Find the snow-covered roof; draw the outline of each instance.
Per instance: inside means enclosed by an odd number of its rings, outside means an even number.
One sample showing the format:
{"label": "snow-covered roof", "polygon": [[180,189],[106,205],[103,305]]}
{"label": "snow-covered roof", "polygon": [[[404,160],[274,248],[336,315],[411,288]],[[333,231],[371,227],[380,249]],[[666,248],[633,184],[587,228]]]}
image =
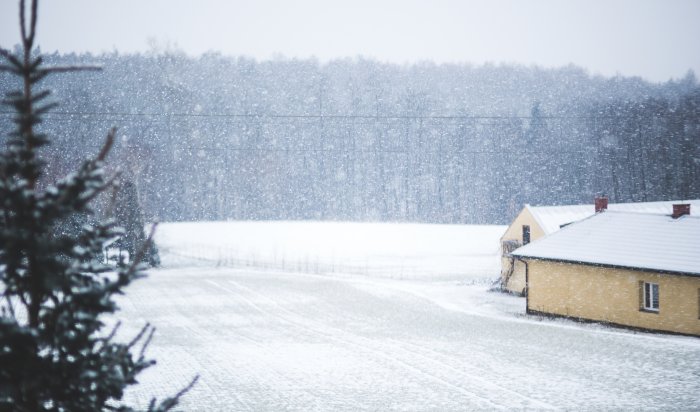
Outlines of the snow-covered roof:
{"label": "snow-covered roof", "polygon": [[[545,234],[550,234],[559,230],[561,226],[587,218],[595,213],[593,204],[586,205],[548,206],[537,206],[525,205],[543,230]],[[700,199],[692,200],[679,200],[654,202],[622,203],[609,204],[608,210],[613,211],[665,214],[670,215],[672,212],[673,204],[691,204],[691,215],[700,215]]]}
{"label": "snow-covered roof", "polygon": [[535,241],[512,252],[514,256],[583,263],[643,269],[655,271],[691,274],[700,276],[700,216],[683,216],[676,219],[664,214],[658,214],[606,211],[565,227],[555,233]]}

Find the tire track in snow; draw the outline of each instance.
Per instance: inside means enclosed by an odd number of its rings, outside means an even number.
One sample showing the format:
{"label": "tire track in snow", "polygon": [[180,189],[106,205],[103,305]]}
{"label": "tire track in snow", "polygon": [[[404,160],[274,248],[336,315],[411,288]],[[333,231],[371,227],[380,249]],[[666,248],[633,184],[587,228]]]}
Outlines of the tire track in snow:
{"label": "tire track in snow", "polygon": [[[531,407],[535,407],[539,409],[558,409],[558,407],[523,394],[519,392],[495,383],[485,378],[480,377],[478,368],[470,367],[464,363],[460,364],[460,369],[449,364],[444,360],[438,358],[447,359],[449,357],[427,347],[408,342],[400,341],[390,338],[386,338],[392,341],[395,345],[402,346],[404,350],[436,364],[445,369],[453,372],[473,381],[478,381],[483,387],[487,387],[491,390],[511,394],[528,402],[528,404],[520,406],[526,408]],[[427,355],[417,351],[427,352]],[[406,347],[411,347],[415,349],[406,349]]]}
{"label": "tire track in snow", "polygon": [[[275,407],[287,410],[302,409],[281,394],[287,392],[296,392],[307,395],[317,403],[323,399],[323,395],[308,389],[300,389],[293,380],[273,368],[265,369],[277,377],[274,381],[275,385],[281,386],[281,390],[274,390],[270,384],[270,380],[260,376],[260,369],[245,365],[236,365],[236,370],[242,373],[232,375],[225,372],[223,365],[210,357],[201,358],[191,358],[197,365],[201,376],[197,386],[203,385],[207,387],[209,395],[203,395],[207,400],[201,402],[211,404],[211,398],[216,399],[216,407],[210,410],[222,411],[235,410],[255,410],[259,409],[260,400],[256,398],[246,399],[242,395],[259,393],[261,391],[245,390],[251,387],[265,388],[264,393],[260,394],[263,400],[273,400]],[[176,324],[169,323],[164,319],[159,320],[159,330],[177,329],[185,331],[184,335],[206,342],[216,342],[221,340],[221,336],[214,333],[206,326],[200,325],[193,321],[192,312],[182,305],[174,304],[167,307],[178,314],[177,319],[180,321]],[[159,288],[159,298],[164,298],[171,302],[178,302],[183,299],[183,294],[168,286]],[[270,352],[259,341],[243,334],[238,330],[235,337],[243,339],[262,349],[266,354]],[[232,382],[224,378],[228,376],[233,377],[246,377],[241,381],[243,390],[231,391]],[[197,395],[196,390],[182,401],[197,406],[197,398],[192,397]],[[198,313],[205,318],[211,318],[216,314],[209,311]],[[256,362],[261,360],[269,365],[267,361],[258,358]],[[235,402],[234,406],[230,405],[227,401]],[[249,381],[254,381],[251,386]],[[221,399],[223,393],[225,397]]]}
{"label": "tire track in snow", "polygon": [[[479,408],[498,409],[504,409],[509,407],[501,405],[486,397],[478,394],[434,374],[415,365],[411,361],[414,357],[410,351],[397,347],[382,348],[377,346],[377,341],[351,334],[344,330],[332,327],[319,322],[314,322],[303,316],[289,310],[270,298],[229,279],[228,283],[255,296],[267,300],[281,312],[285,312],[287,316],[265,310],[239,293],[238,296],[244,299],[259,311],[268,315],[282,320],[288,323],[304,329],[319,336],[356,348],[363,352],[386,359],[403,367],[425,379],[454,390],[477,403]],[[409,360],[402,359],[393,354],[395,349],[399,349],[409,353]],[[334,330],[335,334],[327,333]],[[233,293],[237,293],[232,290],[227,289]],[[220,287],[226,289],[225,285]],[[216,283],[208,280],[208,282]]]}
{"label": "tire track in snow", "polygon": [[[232,396],[234,401],[247,410],[254,410],[253,406],[235,392],[226,391],[229,382],[222,381],[219,377],[219,374],[205,374],[200,372],[200,378],[197,385],[205,385],[215,398],[217,394],[226,393],[228,396]],[[179,322],[175,325],[170,325],[171,328],[176,329],[180,328],[188,331],[190,336],[203,337],[205,342],[215,341],[217,337],[207,329],[193,322],[181,322],[184,319],[189,321],[192,317],[191,312],[183,310],[183,305],[176,304],[168,306],[180,315],[178,317]],[[171,302],[177,302],[182,298],[182,294],[173,294],[172,289],[168,287],[158,289],[160,297],[167,296],[167,300]],[[210,371],[218,366],[207,358],[202,359],[191,357],[200,367],[200,371]],[[162,323],[165,319],[160,319],[158,329],[166,330],[167,329]],[[189,397],[183,398],[183,402],[194,403],[190,395]],[[216,384],[216,389],[212,385],[212,379]],[[203,360],[209,362],[206,364],[202,363]],[[227,409],[231,407],[227,403]],[[211,316],[208,313],[204,316]],[[239,407],[235,410],[241,410]],[[196,388],[194,392],[196,395]]]}
{"label": "tire track in snow", "polygon": [[[469,371],[461,370],[435,357],[445,358],[445,356],[434,350],[408,342],[401,341],[389,338],[384,338],[394,343],[392,349],[397,347],[408,353],[411,359],[418,357],[438,367],[438,370],[445,369],[461,375],[472,381],[478,381],[487,392],[496,390],[502,393],[507,393],[526,401],[529,405],[522,405],[525,407],[535,407],[539,409],[556,409],[557,407],[543,401],[536,399],[493,382],[479,376],[481,372],[478,368],[472,367],[462,364],[461,367],[467,367]],[[325,330],[332,330],[356,339],[365,340],[373,342],[369,339],[350,333],[345,330],[331,327],[319,322],[310,321],[307,317],[283,307],[277,302],[264,295],[238,283],[232,280],[228,280],[228,282],[246,290],[270,302],[289,314],[301,318],[310,323],[314,323],[321,326]],[[432,357],[423,353],[417,351],[428,352]],[[407,349],[407,347],[413,348],[415,349]],[[433,370],[436,368],[428,368]]]}
{"label": "tire track in snow", "polygon": [[[289,410],[308,410],[303,406],[310,403],[318,404],[327,397],[319,391],[306,388],[301,388],[295,380],[284,374],[274,367],[272,363],[266,360],[270,355],[271,351],[257,339],[249,335],[242,333],[240,329],[236,329],[235,336],[226,336],[230,338],[240,338],[262,351],[265,356],[256,358],[255,362],[257,366],[261,361],[266,367],[262,369],[266,374],[261,377],[261,368],[248,365],[236,365],[244,372],[238,375],[247,379],[252,377],[257,388],[264,388],[263,394],[258,390],[247,392],[251,394],[259,392],[259,398],[248,399],[244,402],[247,410],[257,410],[261,408],[269,408]],[[205,335],[205,342],[215,342],[220,340],[221,336],[211,333],[207,327],[200,327],[194,330],[201,335]],[[209,280],[207,282],[215,287],[218,291],[223,290],[217,282]],[[285,393],[298,393],[294,400],[284,396]],[[267,403],[270,399],[274,401],[264,406],[260,406],[260,399]],[[299,398],[305,398],[302,403]],[[216,364],[215,368],[222,368]],[[272,381],[268,378],[272,374]],[[206,332],[201,334],[200,330]]]}
{"label": "tire track in snow", "polygon": [[[526,407],[536,407],[539,409],[557,409],[557,406],[555,406],[499,384],[495,383],[491,380],[481,377],[479,368],[462,363],[458,369],[447,362],[452,360],[449,356],[428,347],[405,341],[395,339],[386,337],[386,339],[391,341],[396,345],[401,347],[405,350],[418,356],[430,362],[434,362],[443,368],[473,380],[478,380],[482,386],[487,387],[491,390],[499,391],[503,393],[507,393],[531,403]],[[431,299],[424,295],[411,290],[394,287],[394,290],[426,301],[433,305],[442,308],[442,306],[438,305]],[[385,284],[374,284],[382,286]],[[471,313],[464,313],[468,315]]]}
{"label": "tire track in snow", "polygon": [[[206,282],[214,286],[219,290],[223,290],[244,302],[258,312],[271,318],[281,320],[285,323],[299,327],[300,325],[308,334],[315,336],[325,336],[298,323],[291,321],[262,308],[256,303],[242,295],[241,293],[227,287],[213,280],[207,279]],[[362,405],[361,409],[370,410],[374,408],[361,404],[358,399],[353,399],[350,405],[353,409],[358,408],[358,404]],[[280,376],[287,380],[291,379],[276,371],[275,372]],[[317,399],[320,400],[324,398],[324,396],[316,395]],[[299,390],[300,386],[292,386],[292,389],[296,389]],[[290,329],[282,329],[283,332],[288,332]],[[257,343],[263,349],[264,345]],[[269,352],[266,348],[265,351]],[[305,391],[309,391],[307,388]]]}

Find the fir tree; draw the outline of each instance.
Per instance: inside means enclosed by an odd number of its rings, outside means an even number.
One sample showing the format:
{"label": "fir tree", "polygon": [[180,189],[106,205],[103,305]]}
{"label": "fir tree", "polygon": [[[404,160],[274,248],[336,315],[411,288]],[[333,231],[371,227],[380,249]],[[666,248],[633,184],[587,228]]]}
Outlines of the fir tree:
{"label": "fir tree", "polygon": [[120,249],[126,251],[131,260],[135,257],[139,249],[145,245],[144,255],[143,260],[153,267],[159,266],[160,260],[156,246],[152,239],[147,239],[145,233],[145,228],[142,209],[139,202],[137,189],[135,184],[128,179],[121,183],[115,201],[116,206],[114,216],[117,224],[124,229],[124,234],[113,244]]}
{"label": "fir tree", "polygon": [[[47,137],[37,131],[42,116],[55,105],[47,102],[49,91],[35,91],[36,86],[48,75],[86,69],[71,67],[44,67],[42,57],[33,52],[37,18],[37,0],[32,0],[27,21],[24,1],[20,1],[21,52],[16,55],[0,48],[5,63],[0,64],[0,70],[12,73],[22,79],[22,89],[8,94],[4,102],[14,108],[16,129],[8,137],[6,149],[0,157],[0,410],[27,411],[83,411],[132,410],[121,401],[126,387],[135,383],[138,373],[155,363],[143,355],[155,331],[147,324],[131,342],[121,343],[114,340],[118,325],[110,331],[105,330],[103,317],[117,311],[114,296],[143,274],[140,263],[146,248],[141,247],[130,264],[114,268],[106,266],[98,258],[106,242],[122,234],[113,222],[97,222],[62,231],[65,222],[82,222],[84,215],[90,213],[90,202],[102,192],[114,185],[114,180],[104,176],[103,163],[113,143],[115,130],[109,131],[105,144],[95,158],[84,162],[77,171],[54,184],[41,188],[38,182],[46,165],[39,158],[40,149],[50,143]],[[153,400],[149,406],[150,411],[165,411],[174,407],[187,388],[158,404]]]}

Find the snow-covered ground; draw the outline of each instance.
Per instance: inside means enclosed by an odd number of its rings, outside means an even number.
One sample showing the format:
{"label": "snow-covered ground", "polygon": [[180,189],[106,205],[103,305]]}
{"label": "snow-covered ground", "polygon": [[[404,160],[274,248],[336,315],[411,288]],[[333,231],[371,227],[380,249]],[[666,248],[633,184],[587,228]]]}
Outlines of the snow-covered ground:
{"label": "snow-covered ground", "polygon": [[159,329],[148,353],[160,363],[142,375],[141,384],[127,395],[142,405],[153,395],[163,397],[173,393],[197,373],[201,380],[184,399],[183,410],[204,411],[263,410],[429,410],[556,409],[579,410],[700,409],[700,339],[632,332],[600,326],[525,316],[524,299],[486,290],[498,271],[498,240],[505,227],[473,226],[324,223],[219,223],[162,224],[157,238],[165,266],[132,285],[121,302],[126,336],[148,320]]}
{"label": "snow-covered ground", "polygon": [[401,279],[460,280],[467,278],[481,279],[496,276],[500,270],[499,239],[505,230],[504,226],[401,224],[324,222],[188,222],[165,224],[158,228],[157,243],[164,253],[168,265],[172,266],[196,264],[261,268],[304,273],[350,273]]}

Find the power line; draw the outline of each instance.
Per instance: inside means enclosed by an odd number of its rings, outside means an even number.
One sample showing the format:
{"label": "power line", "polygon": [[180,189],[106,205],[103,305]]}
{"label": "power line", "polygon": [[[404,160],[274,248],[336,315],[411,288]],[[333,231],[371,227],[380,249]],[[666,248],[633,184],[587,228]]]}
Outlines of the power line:
{"label": "power line", "polygon": [[[182,151],[193,153],[198,151],[213,152],[263,152],[293,154],[295,155],[309,153],[348,153],[371,154],[414,154],[418,153],[425,154],[477,155],[475,154],[492,155],[517,154],[518,155],[534,155],[546,153],[565,154],[583,154],[595,151],[595,148],[591,147],[574,150],[550,149],[535,150],[530,151],[516,150],[456,150],[452,151],[448,150],[418,150],[396,149],[331,149],[309,148],[269,148],[223,147],[201,146],[179,146],[177,147],[169,147],[169,153]],[[122,146],[123,149],[149,149],[149,147],[129,145]],[[95,145],[92,150],[98,150],[101,148]]]}
{"label": "power line", "polygon": [[[49,112],[44,117],[58,116],[129,117],[208,118],[281,119],[310,119],[314,120],[327,119],[356,119],[373,120],[377,119],[388,120],[516,120],[527,120],[586,119],[590,120],[597,119],[621,119],[640,118],[639,116],[629,115],[625,116],[611,115],[573,115],[569,116],[561,115],[545,115],[535,117],[531,116],[503,115],[480,116],[472,115],[358,115],[336,114],[270,114],[248,113],[197,113],[175,112],[167,113],[86,111]],[[0,111],[0,115],[10,115],[16,113],[11,111]],[[657,115],[655,116],[644,116],[644,118],[658,118],[670,116]]]}

